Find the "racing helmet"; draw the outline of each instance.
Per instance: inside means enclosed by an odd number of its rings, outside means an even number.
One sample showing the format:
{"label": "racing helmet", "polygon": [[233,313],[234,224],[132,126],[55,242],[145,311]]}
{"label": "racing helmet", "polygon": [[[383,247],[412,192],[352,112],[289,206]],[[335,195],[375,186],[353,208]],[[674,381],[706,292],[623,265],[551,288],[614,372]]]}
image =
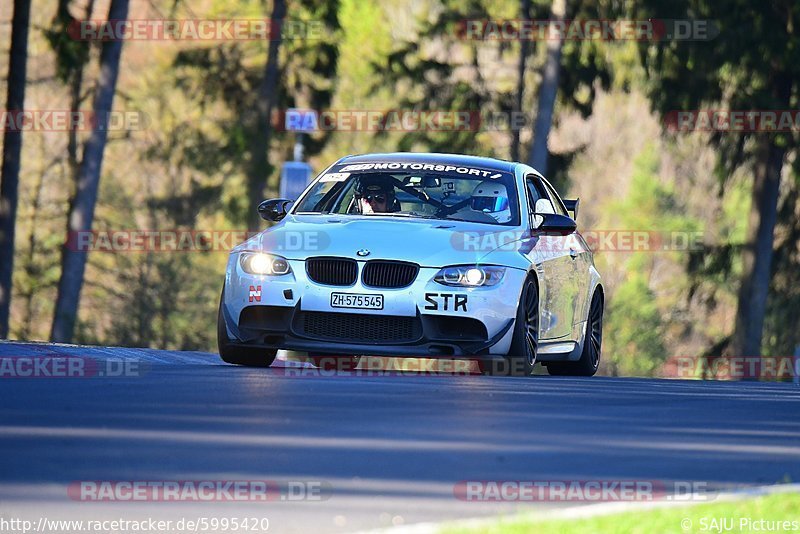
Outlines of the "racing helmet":
{"label": "racing helmet", "polygon": [[470,203],[472,209],[490,216],[495,219],[498,223],[505,223],[511,221],[511,214],[508,195],[506,186],[498,181],[487,180],[480,183],[473,191]]}

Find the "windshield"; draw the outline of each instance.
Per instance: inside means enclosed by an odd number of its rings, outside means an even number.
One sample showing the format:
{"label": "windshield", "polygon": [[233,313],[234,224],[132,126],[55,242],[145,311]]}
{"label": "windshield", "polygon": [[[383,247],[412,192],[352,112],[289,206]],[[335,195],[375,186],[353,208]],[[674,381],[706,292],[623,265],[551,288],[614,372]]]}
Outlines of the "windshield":
{"label": "windshield", "polygon": [[409,163],[369,164],[341,164],[330,169],[317,180],[296,206],[294,213],[308,213],[354,215],[374,215],[454,220],[513,226],[519,225],[519,211],[513,175],[508,172],[433,164]]}

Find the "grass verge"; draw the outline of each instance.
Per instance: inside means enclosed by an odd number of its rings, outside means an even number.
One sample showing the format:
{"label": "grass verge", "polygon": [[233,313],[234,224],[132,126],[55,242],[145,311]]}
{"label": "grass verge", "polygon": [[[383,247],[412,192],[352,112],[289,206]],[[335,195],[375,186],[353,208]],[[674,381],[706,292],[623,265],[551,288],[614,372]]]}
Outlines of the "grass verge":
{"label": "grass verge", "polygon": [[751,499],[738,500],[681,507],[669,507],[648,509],[577,519],[550,519],[538,518],[534,515],[499,519],[495,522],[465,527],[444,527],[441,534],[517,534],[528,533],[547,534],[628,533],[636,534],[665,533],[685,534],[706,532],[710,533],[791,532],[800,533],[800,493],[779,493]]}

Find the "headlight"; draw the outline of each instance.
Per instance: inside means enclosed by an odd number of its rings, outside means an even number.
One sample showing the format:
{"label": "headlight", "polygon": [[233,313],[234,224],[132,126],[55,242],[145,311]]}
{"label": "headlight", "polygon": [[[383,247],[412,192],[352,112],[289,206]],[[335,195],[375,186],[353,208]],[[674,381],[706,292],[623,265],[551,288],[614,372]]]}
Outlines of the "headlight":
{"label": "headlight", "polygon": [[252,252],[244,252],[240,254],[240,264],[243,270],[249,274],[262,275],[282,275],[290,273],[291,269],[286,259],[282,257],[264,253]]}
{"label": "headlight", "polygon": [[472,287],[491,286],[495,285],[501,281],[505,272],[505,267],[472,265],[465,265],[463,266],[456,266],[446,267],[440,270],[434,277],[434,281],[441,284],[449,286]]}

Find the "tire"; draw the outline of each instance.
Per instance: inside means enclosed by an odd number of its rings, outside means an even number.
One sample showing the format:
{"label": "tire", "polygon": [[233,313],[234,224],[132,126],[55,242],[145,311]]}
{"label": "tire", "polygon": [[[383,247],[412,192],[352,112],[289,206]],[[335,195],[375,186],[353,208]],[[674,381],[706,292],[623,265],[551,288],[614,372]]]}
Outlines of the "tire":
{"label": "tire", "polygon": [[218,351],[221,359],[227,363],[238,365],[254,367],[269,367],[273,362],[278,351],[264,348],[246,347],[230,342],[228,336],[222,309],[224,297],[224,288],[220,299],[220,304],[218,312],[217,329],[217,333]]}
{"label": "tire", "polygon": [[539,295],[537,283],[534,276],[529,276],[525,281],[518,306],[514,327],[512,341],[509,352],[502,360],[478,361],[482,374],[497,376],[528,376],[532,375],[537,355],[540,313],[539,306]]}
{"label": "tire", "polygon": [[351,371],[355,370],[359,363],[361,358],[360,356],[321,354],[316,354],[312,355],[309,355],[315,366],[327,371]]}
{"label": "tire", "polygon": [[555,376],[594,376],[598,369],[601,354],[602,342],[603,298],[601,292],[597,291],[593,296],[587,320],[586,334],[580,359],[575,362],[564,362],[552,363],[547,366],[548,374]]}

